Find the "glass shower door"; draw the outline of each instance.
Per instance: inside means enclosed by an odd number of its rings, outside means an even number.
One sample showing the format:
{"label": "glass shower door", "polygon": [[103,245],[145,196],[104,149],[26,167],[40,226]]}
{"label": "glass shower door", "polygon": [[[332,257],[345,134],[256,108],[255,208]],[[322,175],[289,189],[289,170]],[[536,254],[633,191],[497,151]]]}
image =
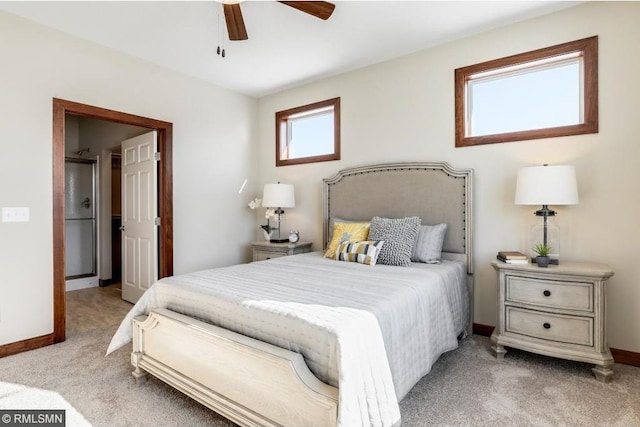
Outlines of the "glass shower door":
{"label": "glass shower door", "polygon": [[95,162],[77,159],[65,159],[65,251],[66,279],[92,276],[96,275],[96,227],[95,190]]}

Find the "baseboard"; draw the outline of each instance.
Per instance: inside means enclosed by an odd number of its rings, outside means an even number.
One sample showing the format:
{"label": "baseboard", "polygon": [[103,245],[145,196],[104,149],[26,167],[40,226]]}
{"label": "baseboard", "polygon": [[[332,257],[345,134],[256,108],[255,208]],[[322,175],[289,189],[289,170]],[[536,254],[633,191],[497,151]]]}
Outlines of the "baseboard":
{"label": "baseboard", "polygon": [[0,345],[0,358],[8,356],[26,351],[35,349],[49,345],[54,344],[54,333],[24,340],[4,345]]}
{"label": "baseboard", "polygon": [[[615,362],[617,363],[640,367],[640,353],[612,348],[610,348],[613,357]],[[477,335],[490,337],[495,327],[488,325],[473,323],[473,333]]]}
{"label": "baseboard", "polygon": [[113,278],[109,279],[99,279],[99,286],[101,287],[105,287],[113,284],[118,282],[118,280],[117,280]]}
{"label": "baseboard", "polygon": [[616,363],[619,363],[633,366],[640,367],[640,353],[623,350],[612,348],[610,350]]}
{"label": "baseboard", "polygon": [[67,292],[77,290],[85,289],[99,286],[99,280],[97,276],[92,276],[88,277],[68,280],[65,281],[65,291]]}

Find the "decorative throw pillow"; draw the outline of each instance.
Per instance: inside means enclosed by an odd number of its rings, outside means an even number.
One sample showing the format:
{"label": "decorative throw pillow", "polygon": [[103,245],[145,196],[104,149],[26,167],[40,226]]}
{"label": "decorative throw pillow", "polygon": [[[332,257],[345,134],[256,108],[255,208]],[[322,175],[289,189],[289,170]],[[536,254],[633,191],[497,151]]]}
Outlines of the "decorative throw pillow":
{"label": "decorative throw pillow", "polygon": [[374,217],[371,222],[371,229],[369,235],[369,240],[381,240],[385,242],[378,257],[378,263],[383,264],[399,266],[406,266],[411,264],[411,257],[416,238],[418,233],[421,221],[418,216],[404,218],[394,219]]}
{"label": "decorative throw pillow", "polygon": [[366,222],[350,223],[335,222],[334,225],[332,239],[328,246],[324,256],[328,258],[334,258],[339,245],[345,242],[350,242],[363,241],[367,240],[370,228],[370,223]]}
{"label": "decorative throw pillow", "polygon": [[421,225],[419,231],[413,250],[411,259],[413,262],[434,263],[440,263],[443,243],[448,226],[449,225],[445,223],[434,225]]}
{"label": "decorative throw pillow", "polygon": [[335,259],[341,261],[355,262],[371,266],[375,265],[378,258],[379,252],[385,241],[361,241],[359,242],[345,242],[340,244],[336,253]]}
{"label": "decorative throw pillow", "polygon": [[331,242],[333,237],[334,224],[337,223],[358,223],[356,222],[365,223],[363,222],[369,223],[369,219],[363,219],[357,220],[345,219],[337,217],[331,217],[329,220],[329,225],[328,230],[329,228],[328,242]]}

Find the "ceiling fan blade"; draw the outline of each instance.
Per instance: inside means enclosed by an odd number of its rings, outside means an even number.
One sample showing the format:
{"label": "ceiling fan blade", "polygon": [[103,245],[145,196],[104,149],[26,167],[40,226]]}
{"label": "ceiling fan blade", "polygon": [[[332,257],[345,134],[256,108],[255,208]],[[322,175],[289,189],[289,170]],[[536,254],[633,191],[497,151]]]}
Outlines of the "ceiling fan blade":
{"label": "ceiling fan blade", "polygon": [[227,4],[223,4],[226,23],[230,40],[247,40],[248,37],[239,3],[231,4]]}
{"label": "ceiling fan blade", "polygon": [[279,1],[279,2],[303,12],[324,20],[327,20],[332,14],[335,8],[335,5],[331,3],[323,1]]}

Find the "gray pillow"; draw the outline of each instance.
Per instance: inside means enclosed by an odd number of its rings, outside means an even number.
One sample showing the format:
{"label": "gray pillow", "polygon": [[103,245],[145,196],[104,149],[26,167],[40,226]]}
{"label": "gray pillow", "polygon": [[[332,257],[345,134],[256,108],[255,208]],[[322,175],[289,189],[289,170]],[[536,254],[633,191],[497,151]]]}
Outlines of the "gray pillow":
{"label": "gray pillow", "polygon": [[371,226],[369,236],[369,240],[381,240],[385,242],[380,251],[378,258],[377,263],[398,266],[406,266],[411,264],[411,257],[416,238],[420,227],[421,219],[418,217],[411,217],[396,219],[381,218],[376,216],[371,221]]}
{"label": "gray pillow", "polygon": [[445,223],[434,225],[421,225],[416,240],[411,258],[413,262],[431,263],[432,264],[440,262],[442,249],[445,236],[448,226],[449,225]]}

